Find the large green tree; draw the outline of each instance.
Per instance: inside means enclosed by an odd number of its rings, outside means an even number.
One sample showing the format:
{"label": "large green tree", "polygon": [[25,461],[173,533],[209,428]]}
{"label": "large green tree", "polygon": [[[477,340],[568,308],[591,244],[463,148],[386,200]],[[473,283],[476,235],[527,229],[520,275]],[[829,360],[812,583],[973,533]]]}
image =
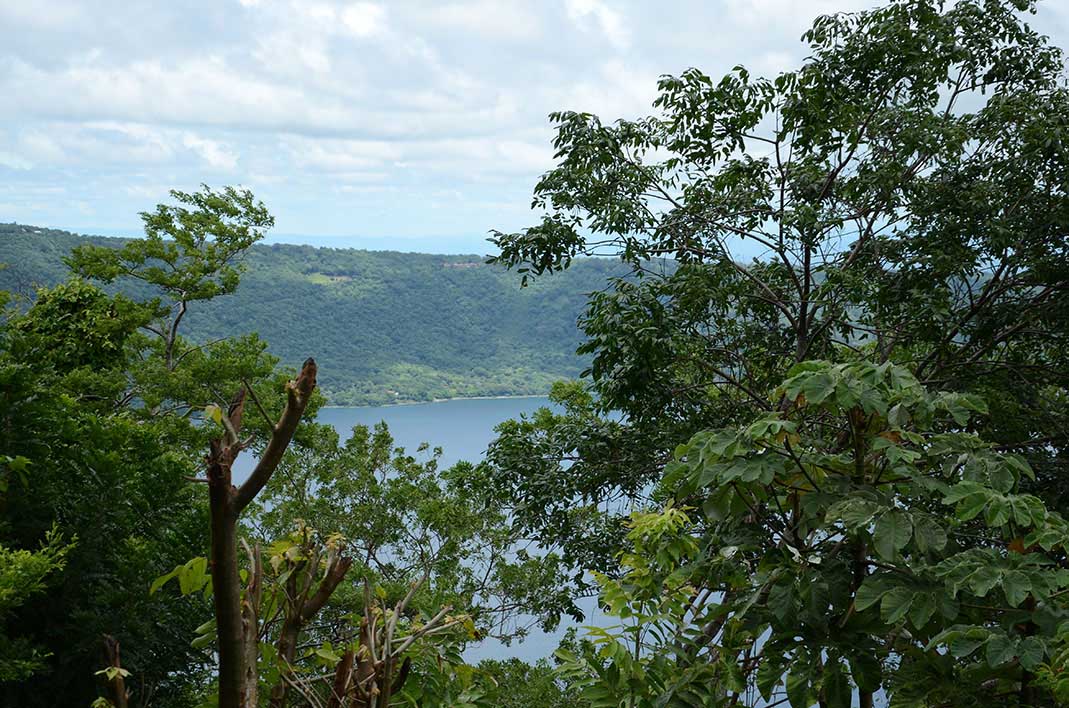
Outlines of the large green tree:
{"label": "large green tree", "polygon": [[1042,482],[1035,488],[1053,508],[1062,508],[1067,437],[1069,262],[1065,239],[1069,222],[1069,101],[1061,52],[1025,22],[1035,3],[1028,0],[895,0],[875,10],[819,17],[804,37],[809,57],[796,69],[766,79],[738,67],[719,80],[694,69],[661,79],[655,116],[609,123],[586,113],[555,113],[557,164],[535,188],[534,204],[545,211],[543,223],[519,233],[496,233],[497,260],[524,272],[524,279],[566,268],[579,255],[616,255],[630,265],[631,274],[593,296],[582,324],[588,339],[580,351],[592,355],[588,391],[560,390],[564,410],[505,425],[490,452],[489,485],[499,501],[509,500],[516,522],[579,568],[611,570],[628,506],[644,499],[676,447],[701,430],[748,422],[763,409],[787,370],[805,359],[857,356],[904,365],[927,387],[982,395],[991,409],[973,425],[988,441],[1026,455]]}
{"label": "large green tree", "polygon": [[[207,618],[207,606],[198,598],[169,598],[161,604],[146,593],[151,580],[205,549],[208,537],[207,504],[189,480],[197,475],[211,433],[191,415],[246,382],[273,406],[282,394],[272,360],[256,337],[240,337],[194,346],[183,339],[180,326],[191,304],[233,291],[238,282],[241,256],[271,222],[265,208],[246,191],[204,189],[194,194],[172,193],[176,203],[143,215],[147,237],[130,241],[122,249],[80,248],[69,261],[77,276],[109,282],[121,277],[135,278],[156,289],[142,302],[108,293],[81,277],[38,292],[29,309],[6,311],[0,336],[0,451],[6,484],[0,511],[0,544],[9,549],[34,549],[55,529],[67,539],[78,539],[66,553],[64,567],[48,575],[34,599],[4,613],[4,633],[49,656],[31,679],[4,686],[3,696],[18,705],[88,704],[98,693],[97,671],[104,663],[102,635],[111,634],[121,643],[124,667],[137,677],[129,682],[133,705],[190,705],[201,688],[212,656],[188,643],[195,628]],[[263,431],[268,423],[253,413],[248,427]]]}

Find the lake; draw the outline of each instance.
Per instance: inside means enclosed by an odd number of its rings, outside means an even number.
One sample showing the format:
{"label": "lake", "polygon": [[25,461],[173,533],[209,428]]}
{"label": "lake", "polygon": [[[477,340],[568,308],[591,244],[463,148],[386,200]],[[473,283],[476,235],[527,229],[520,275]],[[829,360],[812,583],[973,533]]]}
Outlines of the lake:
{"label": "lake", "polygon": [[[429,403],[378,407],[326,408],[320,410],[318,421],[332,425],[345,440],[350,436],[352,427],[359,424],[371,426],[381,421],[386,422],[397,446],[413,451],[423,442],[442,448],[441,465],[442,470],[460,460],[477,461],[482,458],[489,444],[495,438],[494,427],[499,423],[551,404],[545,397],[519,398],[458,399]],[[471,647],[465,653],[465,658],[472,663],[487,658],[517,657],[529,662],[549,656],[556,648],[566,628],[576,623],[562,619],[560,630],[550,634],[533,630],[524,641],[507,646],[494,641],[486,641]],[[596,623],[597,609],[595,598],[586,598],[579,603],[587,615],[586,624]]]}

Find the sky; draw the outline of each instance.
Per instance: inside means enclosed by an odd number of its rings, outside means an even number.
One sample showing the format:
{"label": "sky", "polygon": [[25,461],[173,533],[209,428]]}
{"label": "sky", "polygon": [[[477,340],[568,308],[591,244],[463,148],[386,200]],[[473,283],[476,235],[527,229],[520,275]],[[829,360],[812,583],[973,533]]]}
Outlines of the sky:
{"label": "sky", "polygon": [[[0,0],[0,94],[0,219],[87,233],[133,235],[139,232],[138,213],[166,200],[168,190],[232,184],[251,188],[277,218],[271,241],[445,253],[485,253],[490,229],[516,230],[537,221],[530,207],[532,186],[553,163],[550,111],[587,110],[609,120],[649,115],[659,74],[677,74],[693,65],[716,77],[739,63],[762,75],[794,67],[806,54],[799,37],[817,14],[868,8],[873,0],[669,0],[638,2],[603,0],[459,0],[455,2],[290,0],[138,0]],[[1069,49],[1069,0],[1045,0],[1032,24]]]}

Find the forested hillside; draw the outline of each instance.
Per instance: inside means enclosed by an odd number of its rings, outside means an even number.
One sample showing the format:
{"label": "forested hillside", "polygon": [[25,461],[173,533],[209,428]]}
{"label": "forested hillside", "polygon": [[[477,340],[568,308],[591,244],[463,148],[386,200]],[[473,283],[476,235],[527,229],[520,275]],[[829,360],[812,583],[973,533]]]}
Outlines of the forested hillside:
{"label": "forested hillside", "polygon": [[[608,277],[619,269],[615,262],[587,259],[576,263],[564,277],[540,280],[521,290],[516,277],[476,256],[449,256],[288,245],[256,245],[245,258],[247,270],[235,294],[196,304],[186,318],[191,339],[205,341],[255,332],[269,343],[269,350],[288,364],[299,365],[312,341],[323,371],[322,387],[333,404],[354,405],[427,400],[447,397],[545,394],[554,380],[579,374],[584,362],[574,353],[581,336],[575,324],[590,292],[604,288]],[[119,246],[124,239],[77,235],[69,232],[16,224],[0,224],[0,287],[30,297],[37,286],[57,284],[68,276],[63,260],[74,246],[87,242]]]}

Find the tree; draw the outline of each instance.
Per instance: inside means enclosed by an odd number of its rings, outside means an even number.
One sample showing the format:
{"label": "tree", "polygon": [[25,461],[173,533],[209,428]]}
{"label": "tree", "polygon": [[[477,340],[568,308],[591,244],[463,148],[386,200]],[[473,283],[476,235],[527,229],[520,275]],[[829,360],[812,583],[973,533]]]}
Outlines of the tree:
{"label": "tree", "polygon": [[[31,596],[42,593],[50,576],[63,569],[65,562],[65,556],[72,544],[64,541],[60,535],[52,531],[38,551],[12,550],[0,545],[0,619],[4,618],[11,610],[28,601]],[[24,679],[44,667],[44,661],[48,656],[24,639],[0,635],[0,683]],[[5,464],[10,468],[17,468],[19,463],[9,458]]]}
{"label": "tree", "polygon": [[[344,443],[330,426],[309,427],[303,448],[285,457],[262,497],[262,508],[251,510],[248,529],[265,544],[284,535],[311,518],[324,535],[339,534],[353,560],[353,576],[383,589],[392,605],[404,596],[415,582],[423,588],[407,605],[432,616],[446,604],[472,617],[479,638],[490,636],[505,642],[522,639],[536,621],[554,618],[557,606],[568,599],[555,585],[559,560],[554,554],[536,553],[513,531],[506,516],[471,489],[478,484],[479,472],[469,463],[461,462],[446,470],[439,467],[440,450],[423,446],[412,452],[396,446],[388,429],[382,422],[373,429],[358,424]],[[335,596],[331,635],[320,638],[337,640],[346,615],[363,611],[363,595],[350,589]]]}
{"label": "tree", "polygon": [[189,421],[161,420],[143,424],[129,407],[115,405],[127,386],[129,368],[135,359],[142,310],[132,301],[111,297],[86,282],[77,280],[38,293],[37,302],[25,313],[7,312],[0,334],[0,459],[9,461],[1,472],[0,543],[16,555],[47,542],[51,533],[77,539],[31,601],[9,609],[4,616],[4,637],[21,638],[39,648],[43,665],[33,675],[5,687],[5,695],[20,705],[88,704],[95,695],[102,633],[115,633],[125,640],[127,664],[139,672],[138,700],[160,692],[180,702],[185,691],[198,680],[200,656],[183,635],[197,626],[194,601],[182,601],[151,607],[144,591],[151,579],[190,554],[201,542],[193,531],[201,515],[182,476],[193,471],[196,460],[185,457],[179,441],[189,434]]}
{"label": "tree", "polygon": [[159,204],[154,212],[141,212],[146,237],[130,241],[120,249],[91,245],[76,247],[67,261],[73,273],[110,283],[121,277],[136,279],[149,287],[149,292],[159,293],[168,300],[157,312],[160,322],[147,328],[160,338],[165,368],[170,371],[178,363],[179,327],[192,302],[208,300],[233,292],[239,285],[243,255],[274,225],[274,220],[262,202],[257,201],[250,191],[227,187],[220,192],[202,184],[202,189],[194,194],[171,189],[170,195],[179,205]]}
{"label": "tree", "polygon": [[[805,35],[809,57],[799,68],[770,79],[756,78],[740,66],[718,81],[695,69],[661,79],[656,116],[609,124],[587,113],[555,113],[557,164],[535,187],[534,205],[547,213],[540,225],[515,234],[496,233],[497,260],[531,277],[567,268],[580,255],[614,254],[630,265],[631,274],[592,298],[584,321],[592,400],[584,404],[569,393],[567,412],[504,428],[489,457],[494,498],[511,498],[517,524],[560,549],[569,564],[608,571],[614,565],[583,566],[580,558],[610,558],[630,501],[642,502],[676,447],[698,431],[751,421],[790,367],[806,359],[860,356],[907,366],[925,386],[983,395],[991,410],[976,423],[986,439],[1025,455],[1042,482],[1034,487],[1054,508],[1060,508],[1067,447],[1067,256],[1064,237],[1069,221],[1068,95],[1061,53],[1022,20],[1035,4],[1026,0],[895,0],[877,10],[820,17]],[[609,410],[623,413],[622,422],[604,417]]]}
{"label": "tree", "polygon": [[[2,475],[8,487],[0,513],[0,542],[7,548],[33,548],[55,527],[66,537],[79,538],[39,600],[16,607],[5,618],[5,636],[25,637],[51,654],[41,671],[11,690],[19,705],[54,703],[88,704],[95,694],[102,634],[112,634],[122,641],[133,704],[188,704],[204,679],[209,657],[188,642],[206,609],[195,596],[159,603],[144,592],[154,577],[203,550],[207,535],[207,507],[187,482],[201,465],[211,430],[191,420],[191,413],[245,382],[273,406],[277,395],[275,364],[255,337],[194,347],[184,342],[179,330],[189,303],[234,290],[241,255],[271,221],[250,194],[229,189],[217,193],[207,189],[193,195],[174,193],[181,206],[161,205],[154,214],[145,214],[147,238],[128,242],[122,250],[85,248],[73,255],[70,264],[84,276],[109,282],[124,276],[160,289],[141,300],[106,293],[80,277],[39,293],[26,313],[9,311],[0,330],[0,395],[3,399],[0,442],[2,459],[24,460],[19,472],[27,482],[14,484],[9,465]],[[262,431],[268,425],[254,416],[253,428]]]}
{"label": "tree", "polygon": [[600,577],[603,602],[626,626],[593,633],[604,665],[567,655],[568,673],[586,685],[583,696],[602,705],[755,705],[757,700],[787,700],[793,708],[872,706],[875,692],[883,690],[895,706],[1054,705],[1052,695],[1038,688],[1035,672],[1043,664],[1069,611],[1065,557],[1069,522],[1020,487],[1033,473],[1021,457],[1000,451],[969,430],[973,415],[987,413],[982,401],[964,393],[928,393],[908,370],[893,364],[804,362],[791,371],[766,413],[746,425],[699,433],[678,450],[660,490],[673,498],[661,512],[633,514],[621,578]]}

